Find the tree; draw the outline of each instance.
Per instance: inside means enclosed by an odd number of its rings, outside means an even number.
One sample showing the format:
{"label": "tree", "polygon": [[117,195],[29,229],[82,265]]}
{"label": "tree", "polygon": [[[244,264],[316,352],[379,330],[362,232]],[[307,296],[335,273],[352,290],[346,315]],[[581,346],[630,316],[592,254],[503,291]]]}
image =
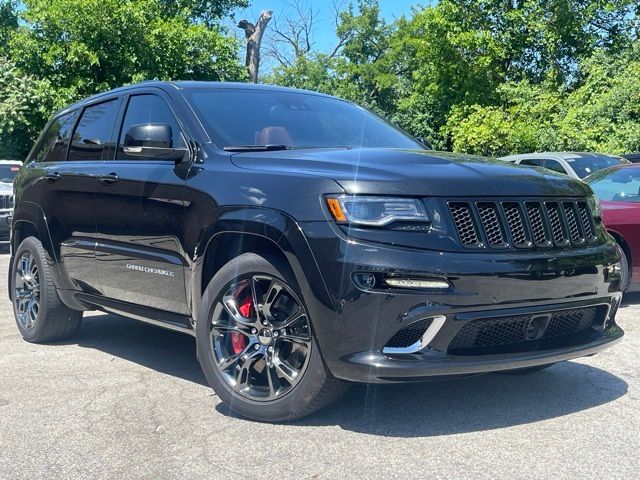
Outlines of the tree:
{"label": "tree", "polygon": [[238,27],[244,30],[247,45],[246,48],[246,57],[245,64],[250,80],[254,83],[258,83],[258,78],[260,62],[260,54],[262,39],[266,28],[272,17],[272,11],[263,10],[260,15],[257,22],[253,24],[246,20],[242,20],[238,23]]}
{"label": "tree", "polygon": [[237,58],[239,45],[214,20],[234,6],[247,5],[245,0],[25,0],[21,2],[21,9],[17,10],[11,0],[0,0],[0,37],[8,39],[0,45],[0,55],[8,56],[12,61],[3,63],[3,88],[0,94],[3,102],[0,150],[22,158],[53,111],[78,99],[98,92],[145,79],[241,80],[247,77]]}
{"label": "tree", "polygon": [[163,15],[163,4],[156,0],[121,1],[117,0],[24,0],[23,23],[10,39],[9,46],[11,57],[22,70],[39,78],[48,78],[57,89],[67,90],[70,96],[80,97],[143,79],[235,80],[243,77],[242,69],[237,60],[237,45],[234,40],[223,35],[219,28],[212,28],[200,23],[192,23],[186,15],[167,16]]}
{"label": "tree", "polygon": [[51,87],[48,82],[37,79],[22,72],[8,59],[0,57],[0,159],[16,159],[23,160],[28,152],[47,119],[56,102]]}
{"label": "tree", "polygon": [[0,55],[7,55],[6,46],[11,35],[18,27],[18,18],[16,4],[14,0],[0,0]]}

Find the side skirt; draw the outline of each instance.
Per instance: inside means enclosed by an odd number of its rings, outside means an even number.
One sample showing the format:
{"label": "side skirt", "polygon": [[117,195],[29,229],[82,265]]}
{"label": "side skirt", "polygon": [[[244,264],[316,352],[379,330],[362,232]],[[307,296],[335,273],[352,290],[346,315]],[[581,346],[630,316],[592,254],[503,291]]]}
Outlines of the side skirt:
{"label": "side skirt", "polygon": [[85,305],[89,308],[102,310],[106,312],[120,315],[150,324],[190,335],[195,337],[195,331],[191,326],[191,317],[158,309],[138,305],[84,293],[77,293],[74,298],[80,303]]}

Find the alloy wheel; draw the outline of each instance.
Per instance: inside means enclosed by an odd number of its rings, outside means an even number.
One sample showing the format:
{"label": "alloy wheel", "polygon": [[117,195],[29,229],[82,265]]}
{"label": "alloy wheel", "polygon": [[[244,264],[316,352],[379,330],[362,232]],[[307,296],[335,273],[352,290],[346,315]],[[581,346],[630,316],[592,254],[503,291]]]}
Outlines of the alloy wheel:
{"label": "alloy wheel", "polygon": [[239,394],[252,400],[267,401],[279,398],[291,391],[298,383],[306,370],[312,346],[311,331],[307,312],[299,298],[284,281],[267,275],[252,275],[235,281],[214,305],[210,326],[210,338],[216,366],[227,385]]}
{"label": "alloy wheel", "polygon": [[33,329],[37,321],[40,304],[40,280],[38,267],[34,257],[30,252],[24,252],[17,263],[15,273],[14,296],[14,300],[16,307],[18,320],[24,329],[29,330]]}

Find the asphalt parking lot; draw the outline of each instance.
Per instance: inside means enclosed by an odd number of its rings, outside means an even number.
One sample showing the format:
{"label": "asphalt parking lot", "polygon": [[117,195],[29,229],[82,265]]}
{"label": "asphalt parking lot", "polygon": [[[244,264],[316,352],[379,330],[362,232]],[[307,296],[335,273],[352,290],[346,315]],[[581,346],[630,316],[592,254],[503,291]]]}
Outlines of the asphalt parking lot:
{"label": "asphalt parking lot", "polygon": [[195,358],[193,338],[111,315],[88,315],[78,335],[64,344],[34,345],[21,341],[6,294],[8,254],[0,254],[0,478],[4,479],[253,478],[623,478],[637,478],[640,465],[640,294],[628,295],[618,317],[627,334],[622,343],[596,357],[565,363],[529,376],[492,375],[447,382],[377,387],[356,386],[335,406],[290,425],[259,424],[230,415],[207,385]]}

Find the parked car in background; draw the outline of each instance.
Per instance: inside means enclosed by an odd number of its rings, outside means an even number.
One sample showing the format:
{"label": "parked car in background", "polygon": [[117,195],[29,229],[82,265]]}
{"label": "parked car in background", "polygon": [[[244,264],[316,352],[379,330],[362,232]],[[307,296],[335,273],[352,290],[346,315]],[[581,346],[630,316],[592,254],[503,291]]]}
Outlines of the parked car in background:
{"label": "parked car in background", "polygon": [[589,184],[601,202],[604,222],[608,231],[616,240],[620,246],[623,259],[622,266],[622,280],[623,290],[640,286],[640,163],[613,167],[599,171],[583,180]]}
{"label": "parked car in background", "polygon": [[13,181],[22,164],[20,161],[10,160],[0,160],[0,242],[4,242],[9,240],[10,231],[10,227],[13,215],[14,198],[13,185]]}
{"label": "parked car in background", "polygon": [[630,163],[629,161],[619,156],[597,153],[559,152],[545,152],[541,153],[520,154],[502,157],[500,159],[509,162],[527,166],[538,167],[542,167],[560,173],[565,174],[577,179],[582,179],[602,169],[617,165]]}
{"label": "parked car in background", "polygon": [[640,152],[635,152],[637,153],[630,153],[621,155],[621,157],[625,158],[627,160],[633,163],[640,163]]}

